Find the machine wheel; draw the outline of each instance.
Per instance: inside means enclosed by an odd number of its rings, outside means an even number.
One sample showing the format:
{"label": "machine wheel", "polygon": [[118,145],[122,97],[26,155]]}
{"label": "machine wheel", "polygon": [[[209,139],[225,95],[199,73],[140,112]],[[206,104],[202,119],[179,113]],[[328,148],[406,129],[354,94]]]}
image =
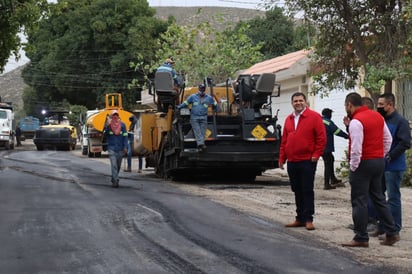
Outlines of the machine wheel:
{"label": "machine wheel", "polygon": [[156,165],[155,170],[156,175],[161,178],[166,179],[168,178],[166,170],[165,161],[166,161],[164,152],[165,148],[165,144],[167,139],[166,136],[163,136],[160,146],[160,149],[155,154]]}
{"label": "machine wheel", "polygon": [[82,155],[87,155],[88,153],[88,147],[82,147]]}
{"label": "machine wheel", "polygon": [[7,141],[5,144],[5,149],[8,150],[10,149],[10,141]]}
{"label": "machine wheel", "polygon": [[[178,131],[173,127],[171,131],[168,132],[167,137],[165,141],[165,151],[169,152],[165,158],[165,165],[164,169],[166,173],[167,172],[169,176],[173,174],[175,176],[171,176],[175,178],[176,178],[176,174],[178,172],[173,172],[178,169],[179,161],[178,156],[179,154],[176,148],[180,148]],[[175,151],[172,154],[171,151]]]}
{"label": "machine wheel", "polygon": [[92,153],[90,149],[90,145],[88,142],[87,150],[87,154],[89,158],[90,158],[94,157],[94,153]]}
{"label": "machine wheel", "polygon": [[154,154],[155,167],[154,167],[156,176],[161,177],[161,172],[159,162],[159,153],[160,155],[159,151],[156,151]]}
{"label": "machine wheel", "polygon": [[43,151],[44,149],[45,148],[41,145],[36,145],[37,150],[39,151]]}

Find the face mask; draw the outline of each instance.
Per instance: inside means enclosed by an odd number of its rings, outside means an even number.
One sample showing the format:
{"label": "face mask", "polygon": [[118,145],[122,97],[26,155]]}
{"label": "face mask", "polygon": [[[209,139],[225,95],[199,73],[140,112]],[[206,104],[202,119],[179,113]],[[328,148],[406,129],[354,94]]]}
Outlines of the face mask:
{"label": "face mask", "polygon": [[386,116],[387,112],[388,111],[385,111],[383,107],[378,107],[377,110],[378,114],[379,112],[384,118]]}

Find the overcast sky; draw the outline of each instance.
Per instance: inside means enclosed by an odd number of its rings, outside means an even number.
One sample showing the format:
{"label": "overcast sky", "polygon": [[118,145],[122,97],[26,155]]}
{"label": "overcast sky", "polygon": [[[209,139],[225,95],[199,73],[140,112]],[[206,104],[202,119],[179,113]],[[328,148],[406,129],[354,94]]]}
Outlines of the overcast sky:
{"label": "overcast sky", "polygon": [[[190,0],[148,0],[149,5],[154,7],[157,6],[216,6],[231,7],[244,8],[257,9],[259,3],[263,2],[263,0],[196,0],[198,1]],[[8,63],[5,68],[5,73],[18,67],[28,62],[29,61],[25,55],[23,51],[21,51],[21,57],[19,61],[16,61],[14,57],[9,58]],[[51,0],[48,2],[55,2],[57,1]]]}

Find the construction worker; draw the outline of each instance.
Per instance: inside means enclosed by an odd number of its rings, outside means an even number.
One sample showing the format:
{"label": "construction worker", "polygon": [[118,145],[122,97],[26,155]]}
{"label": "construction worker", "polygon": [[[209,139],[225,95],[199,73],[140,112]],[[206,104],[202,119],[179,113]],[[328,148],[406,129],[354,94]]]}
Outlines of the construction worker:
{"label": "construction worker", "polygon": [[163,64],[155,71],[160,72],[170,72],[174,81],[176,91],[177,89],[177,92],[181,84],[179,79],[174,68],[175,61],[173,59],[169,58],[167,58]]}
{"label": "construction worker", "polygon": [[177,109],[188,107],[191,103],[192,105],[190,120],[191,125],[194,133],[197,145],[199,151],[204,151],[206,148],[205,142],[205,138],[207,127],[207,123],[208,107],[212,104],[213,109],[217,111],[217,103],[212,96],[206,94],[206,87],[202,84],[198,84],[198,93],[190,95],[182,104],[178,105]]}
{"label": "construction worker", "polygon": [[322,111],[322,117],[323,123],[325,127],[327,139],[327,143],[324,150],[322,157],[324,162],[324,189],[327,190],[334,189],[338,186],[343,186],[342,181],[337,178],[335,174],[334,163],[334,157],[333,153],[335,149],[334,144],[334,137],[335,135],[343,138],[348,140],[348,135],[344,131],[337,127],[337,126],[332,120],[332,114],[333,110],[329,108],[324,108]]}
{"label": "construction worker", "polygon": [[112,187],[117,188],[119,187],[119,173],[123,156],[127,154],[128,148],[128,135],[125,124],[120,120],[119,113],[117,110],[112,110],[110,117],[110,122],[106,125],[104,129],[104,133],[107,138],[108,148],[108,152],[111,165],[111,177]]}

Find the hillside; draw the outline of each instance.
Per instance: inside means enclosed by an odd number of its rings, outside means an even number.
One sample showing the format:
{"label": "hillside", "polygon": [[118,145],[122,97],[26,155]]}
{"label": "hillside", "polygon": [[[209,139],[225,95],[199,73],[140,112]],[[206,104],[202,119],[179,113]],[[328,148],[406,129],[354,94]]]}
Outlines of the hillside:
{"label": "hillside", "polygon": [[163,20],[167,20],[171,15],[175,18],[178,25],[196,25],[202,22],[208,22],[211,24],[212,28],[221,31],[227,27],[235,24],[240,21],[246,21],[256,17],[260,17],[265,15],[264,11],[238,8],[218,7],[156,7],[156,17]]}
{"label": "hillside", "polygon": [[24,89],[26,86],[21,76],[22,71],[25,66],[22,66],[0,76],[0,95],[3,101],[8,102],[12,102],[16,112],[20,112],[23,107],[23,101],[22,97]]}

